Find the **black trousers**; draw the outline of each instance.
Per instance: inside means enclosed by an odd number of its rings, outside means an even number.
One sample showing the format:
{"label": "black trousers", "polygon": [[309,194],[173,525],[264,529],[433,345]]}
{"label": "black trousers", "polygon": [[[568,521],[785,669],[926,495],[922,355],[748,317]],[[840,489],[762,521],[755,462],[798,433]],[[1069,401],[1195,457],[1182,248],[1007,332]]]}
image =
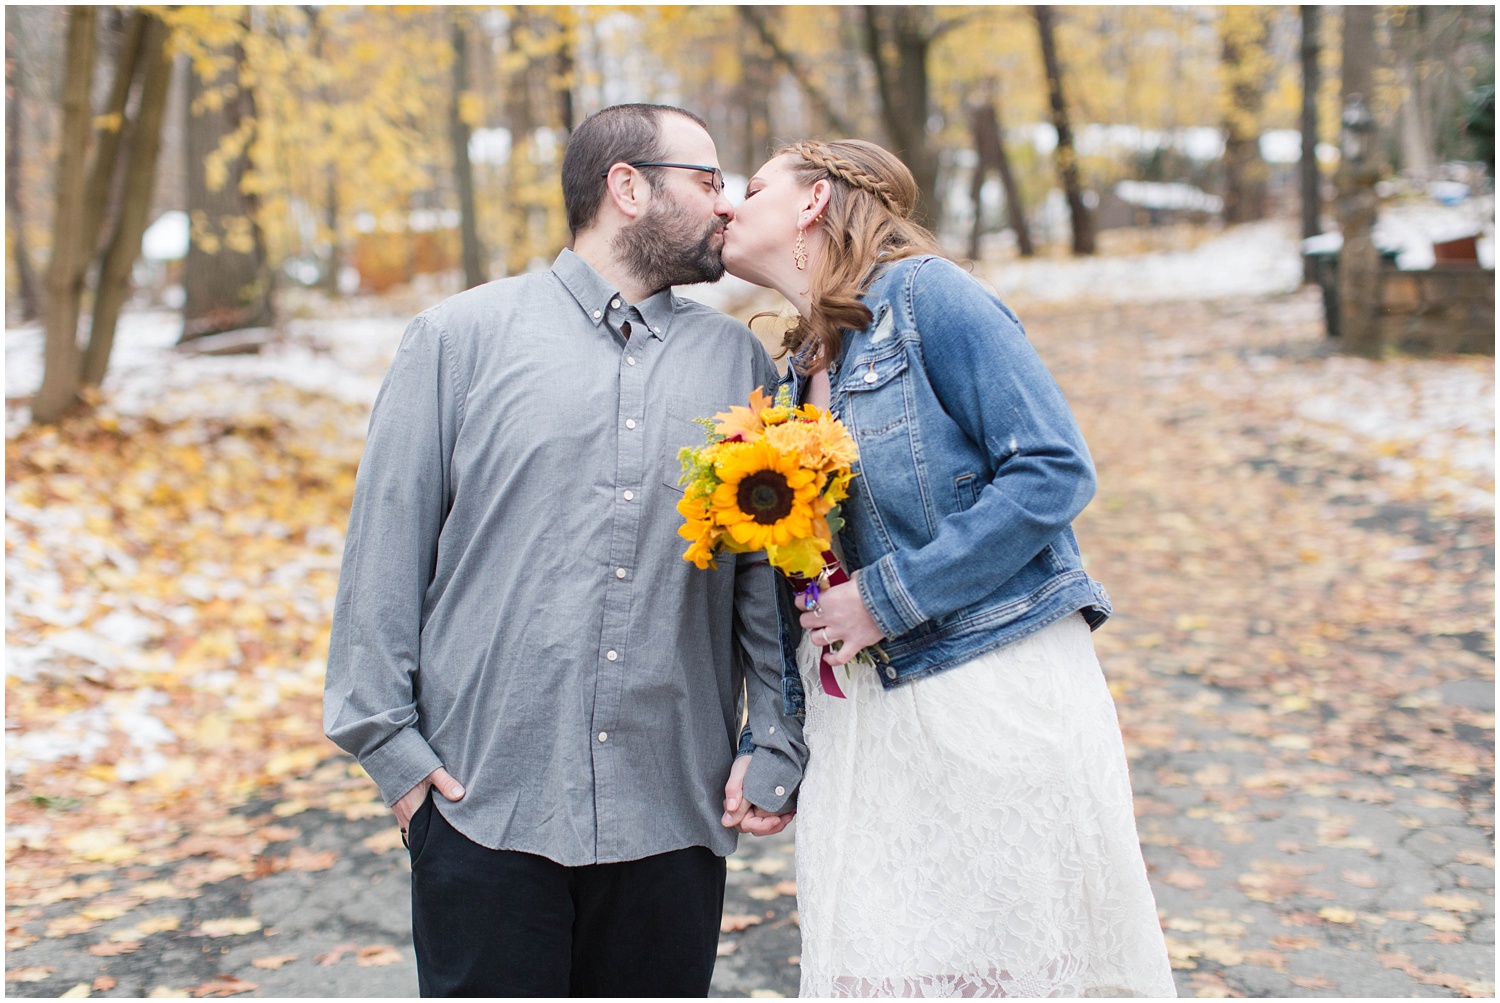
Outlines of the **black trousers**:
{"label": "black trousers", "polygon": [[725,861],[704,847],[691,847],[628,862],[567,867],[536,855],[481,847],[453,828],[435,808],[431,796],[412,818],[408,834],[412,863],[413,934],[422,997],[607,996],[707,997],[715,961],[725,885]]}

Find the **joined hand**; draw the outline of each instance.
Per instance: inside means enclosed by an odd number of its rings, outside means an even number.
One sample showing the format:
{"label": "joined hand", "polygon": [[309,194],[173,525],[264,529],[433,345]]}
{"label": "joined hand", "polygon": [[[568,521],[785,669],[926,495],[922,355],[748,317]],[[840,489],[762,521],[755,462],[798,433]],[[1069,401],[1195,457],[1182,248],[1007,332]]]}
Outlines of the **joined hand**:
{"label": "joined hand", "polygon": [[724,813],[720,821],[723,826],[735,829],[740,832],[758,836],[767,836],[782,831],[795,815],[795,811],[782,814],[768,812],[750,803],[743,795],[743,780],[752,757],[748,754],[736,758],[732,767],[730,776],[725,788]]}

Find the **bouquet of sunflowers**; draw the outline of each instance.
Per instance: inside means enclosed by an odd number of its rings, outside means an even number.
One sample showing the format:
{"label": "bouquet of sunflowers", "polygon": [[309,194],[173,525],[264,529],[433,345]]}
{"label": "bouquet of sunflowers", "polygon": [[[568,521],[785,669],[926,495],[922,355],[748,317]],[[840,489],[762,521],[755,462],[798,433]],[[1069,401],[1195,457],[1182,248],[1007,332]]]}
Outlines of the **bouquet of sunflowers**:
{"label": "bouquet of sunflowers", "polygon": [[[682,557],[702,569],[714,567],[717,554],[765,551],[769,562],[795,583],[810,609],[815,609],[821,590],[848,580],[830,548],[833,535],[842,527],[838,506],[847,496],[858,450],[847,429],[827,411],[812,405],[792,406],[789,387],[782,387],[774,401],[757,388],[750,396],[749,407],[735,406],[710,418],[697,419],[705,427],[707,444],[680,450],[686,494],[676,507],[686,520],[678,533],[692,542]],[[833,675],[825,649],[818,649],[820,679],[826,694],[844,697]],[[877,645],[860,652],[851,664],[873,664],[870,656],[885,657]]]}
{"label": "bouquet of sunflowers", "polygon": [[692,542],[682,557],[702,569],[713,567],[720,551],[740,553],[765,550],[770,564],[793,578],[817,579],[823,574],[833,534],[841,528],[837,507],[847,496],[857,449],[847,429],[828,412],[810,404],[792,408],[789,388],[783,387],[774,401],[757,388],[750,397],[750,407],[734,406],[710,419],[699,419],[707,434],[706,446],[681,449],[685,493],[677,508],[687,521],[678,533]]}

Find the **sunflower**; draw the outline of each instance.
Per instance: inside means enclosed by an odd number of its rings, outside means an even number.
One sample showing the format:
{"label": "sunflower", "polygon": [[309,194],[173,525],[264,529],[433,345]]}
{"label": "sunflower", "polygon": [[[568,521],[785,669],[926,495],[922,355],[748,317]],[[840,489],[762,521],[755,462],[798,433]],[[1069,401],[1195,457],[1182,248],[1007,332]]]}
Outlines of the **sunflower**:
{"label": "sunflower", "polygon": [[770,545],[784,546],[797,539],[812,536],[814,528],[813,506],[821,486],[816,472],[801,468],[795,455],[785,455],[765,441],[721,444],[714,470],[721,481],[709,501],[714,521],[725,528],[737,549],[749,551],[766,549]]}

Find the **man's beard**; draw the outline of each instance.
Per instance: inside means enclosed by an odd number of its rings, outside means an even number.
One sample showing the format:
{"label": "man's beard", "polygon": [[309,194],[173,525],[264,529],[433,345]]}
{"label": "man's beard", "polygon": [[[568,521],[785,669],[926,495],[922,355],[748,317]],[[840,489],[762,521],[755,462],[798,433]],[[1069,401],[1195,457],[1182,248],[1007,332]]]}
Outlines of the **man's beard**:
{"label": "man's beard", "polygon": [[614,239],[614,250],[624,265],[653,292],[671,286],[717,281],[723,276],[722,245],[715,247],[715,235],[722,233],[723,219],[716,218],[701,230],[688,220],[676,200],[664,192],[650,206],[644,215],[621,230]]}

